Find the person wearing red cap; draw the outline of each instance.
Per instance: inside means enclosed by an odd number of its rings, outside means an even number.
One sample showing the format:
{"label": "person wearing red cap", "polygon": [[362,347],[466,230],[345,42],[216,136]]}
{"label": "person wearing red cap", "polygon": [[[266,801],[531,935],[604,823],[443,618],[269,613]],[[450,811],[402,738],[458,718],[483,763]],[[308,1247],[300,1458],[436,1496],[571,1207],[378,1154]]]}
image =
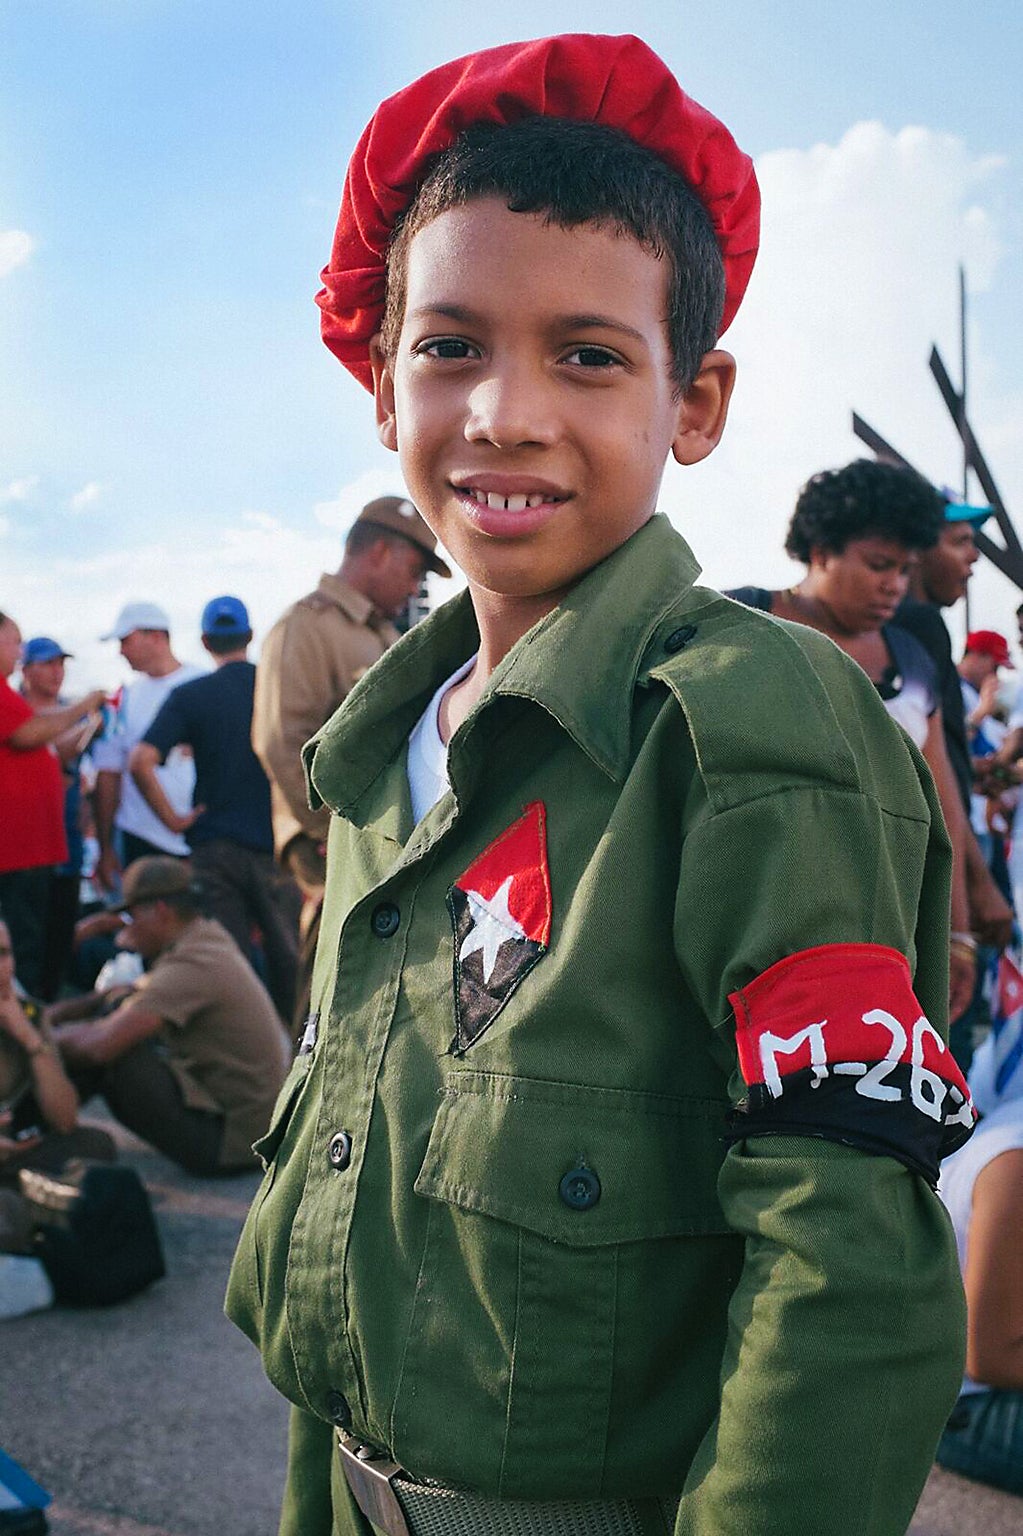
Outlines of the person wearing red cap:
{"label": "person wearing red cap", "polygon": [[269,1376],[293,1403],[284,1536],[675,1532],[680,1536],[894,1536],[906,1529],[961,1377],[964,1317],[955,1246],[933,1189],[939,1156],[971,1133],[969,1093],[944,1044],[950,853],[928,773],[860,670],[822,635],[752,612],[696,585],[697,562],[656,506],[664,463],[704,460],[723,433],[736,365],[717,343],[740,301],[756,254],[759,200],[751,161],[638,38],[570,35],[492,49],[435,70],[379,107],[353,155],[320,302],[326,343],[373,393],[380,439],[399,454],[409,494],[469,585],[391,648],[304,750],[311,802],[331,811],[322,924],[303,1043],[259,1150],[267,1169],[232,1266],[227,1311],[260,1346]]}

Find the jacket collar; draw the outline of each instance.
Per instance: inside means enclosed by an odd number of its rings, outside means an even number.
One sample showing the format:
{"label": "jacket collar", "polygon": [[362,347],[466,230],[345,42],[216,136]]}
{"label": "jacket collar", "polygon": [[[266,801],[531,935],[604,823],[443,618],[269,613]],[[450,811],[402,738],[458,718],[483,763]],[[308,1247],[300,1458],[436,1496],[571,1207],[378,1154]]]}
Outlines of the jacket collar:
{"label": "jacket collar", "polygon": [[375,609],[370,599],[352,586],[337,573],[322,573],[316,590],[345,613],[355,624],[366,625],[375,615]]}
{"label": "jacket collar", "polygon": [[[551,715],[595,763],[616,782],[625,777],[630,756],[631,697],[652,647],[651,666],[663,658],[657,635],[685,606],[700,568],[687,545],[663,516],[655,516],[615,552],[588,573],[555,609],[523,636],[495,671],[480,702],[453,738],[452,748],[498,697],[516,697],[533,701]],[[475,652],[479,637],[469,595],[463,591],[394,645],[348,695],[340,709],[303,750],[313,802],[347,814],[403,745],[438,686]]]}

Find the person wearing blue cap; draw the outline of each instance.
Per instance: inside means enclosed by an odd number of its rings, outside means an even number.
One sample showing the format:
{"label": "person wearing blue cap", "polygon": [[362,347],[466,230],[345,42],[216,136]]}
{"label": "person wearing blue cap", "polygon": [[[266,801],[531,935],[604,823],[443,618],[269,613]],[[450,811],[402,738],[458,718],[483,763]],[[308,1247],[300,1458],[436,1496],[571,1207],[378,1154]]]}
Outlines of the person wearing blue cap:
{"label": "person wearing blue cap", "polygon": [[[193,867],[201,880],[209,914],[221,922],[249,958],[253,956],[253,932],[258,928],[268,990],[281,1019],[290,1025],[296,981],[299,896],[292,882],[274,863],[269,783],[250,743],[256,667],[246,657],[252,633],[248,610],[236,595],[220,595],[207,602],[201,619],[202,643],[215,665],[215,671],[184,684],[169,695],[129,758],[129,770],[148,805],[170,831],[184,835],[190,847]],[[157,771],[175,746],[190,746],[195,760],[196,784],[193,810],[183,814],[176,811],[163,790]]]}
{"label": "person wearing blue cap", "polygon": [[[959,676],[952,653],[950,635],[940,612],[964,598],[979,552],[975,535],[995,510],[990,506],[965,503],[949,487],[942,487],[945,500],[944,524],[936,546],[922,553],[911,574],[909,594],[897,609],[894,622],[914,635],[929,652],[936,665],[947,754],[956,780],[967,820],[970,813],[973,778]],[[981,942],[1000,949],[1010,940],[1013,912],[994,880],[973,834],[966,828],[965,860],[971,929]]]}
{"label": "person wearing blue cap", "polygon": [[[69,859],[55,867],[51,878],[43,964],[38,994],[43,1001],[54,1001],[70,968],[78,912],[84,843],[81,827],[81,788],[80,775],[83,746],[89,733],[73,727],[52,744],[62,770],[64,793],[64,821]],[[62,696],[66,660],[74,657],[56,640],[48,636],[34,636],[22,645],[22,674],[21,693],[36,715],[50,715],[67,702]]]}

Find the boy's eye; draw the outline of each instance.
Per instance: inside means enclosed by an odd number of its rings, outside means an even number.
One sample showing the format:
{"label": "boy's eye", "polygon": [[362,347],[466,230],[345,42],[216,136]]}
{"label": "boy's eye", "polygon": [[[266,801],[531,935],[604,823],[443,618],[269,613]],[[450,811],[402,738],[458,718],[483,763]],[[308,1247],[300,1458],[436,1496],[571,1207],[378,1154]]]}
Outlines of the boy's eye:
{"label": "boy's eye", "polygon": [[616,365],[620,360],[614,353],[603,347],[591,345],[577,347],[565,357],[564,361],[588,368],[603,368]]}
{"label": "boy's eye", "polygon": [[428,340],[418,345],[415,349],[416,355],[424,355],[441,359],[458,360],[466,358],[473,355],[475,349],[467,342],[461,339],[453,337],[442,337]]}

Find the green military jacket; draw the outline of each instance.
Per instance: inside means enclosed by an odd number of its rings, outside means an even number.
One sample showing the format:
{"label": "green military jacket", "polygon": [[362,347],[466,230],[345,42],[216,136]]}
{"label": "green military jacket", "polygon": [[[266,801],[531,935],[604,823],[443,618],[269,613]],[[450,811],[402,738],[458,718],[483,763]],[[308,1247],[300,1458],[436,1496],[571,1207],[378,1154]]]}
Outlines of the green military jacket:
{"label": "green military jacket", "polygon": [[447,604],[385,655],[306,750],[314,801],[330,806],[329,876],[313,989],[315,1015],[260,1149],[266,1168],[229,1281],[228,1313],[260,1347],[270,1379],[296,1406],[282,1533],[310,1536],[369,1532],[331,1457],[332,1421],[390,1452],[409,1472],[503,1498],[681,1497],[676,1532],[708,1536],[892,1536],[905,1531],[961,1374],[963,1313],[954,1242],[936,1195],[901,1162],[811,1134],[741,1137],[728,1113],[745,1099],[729,996],[787,955],[832,942],[889,945],[908,958],[921,1008],[942,1028],[946,1009],[949,852],[927,771],[860,671],[831,642],[692,585],[699,571],[684,541],[658,516],[593,571],[510,651],[449,747],[450,792],[414,826],[406,774],[406,739],[438,685],[475,651],[478,633],[466,594]]}

